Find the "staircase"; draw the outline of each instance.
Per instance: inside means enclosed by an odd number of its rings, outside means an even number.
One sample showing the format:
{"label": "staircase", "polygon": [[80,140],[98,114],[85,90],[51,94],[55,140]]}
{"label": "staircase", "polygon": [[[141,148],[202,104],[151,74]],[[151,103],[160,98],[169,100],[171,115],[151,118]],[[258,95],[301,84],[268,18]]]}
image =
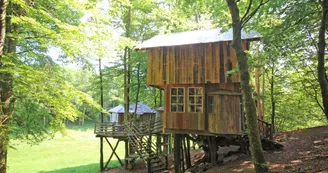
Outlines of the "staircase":
{"label": "staircase", "polygon": [[148,173],[158,173],[165,172],[166,169],[167,171],[167,156],[158,149],[155,144],[151,141],[151,138],[153,130],[154,130],[151,122],[143,124],[136,125],[135,123],[131,122],[125,124],[125,131],[127,135],[129,143],[137,154],[132,154],[130,155],[125,159],[129,162],[133,160],[139,156],[145,162],[147,167]]}

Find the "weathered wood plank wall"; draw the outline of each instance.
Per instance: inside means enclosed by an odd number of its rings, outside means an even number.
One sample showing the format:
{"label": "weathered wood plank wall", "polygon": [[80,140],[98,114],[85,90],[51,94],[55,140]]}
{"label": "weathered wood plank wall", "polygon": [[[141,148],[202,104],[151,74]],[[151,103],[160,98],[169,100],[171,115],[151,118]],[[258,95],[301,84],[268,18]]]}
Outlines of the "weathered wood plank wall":
{"label": "weathered wood plank wall", "polygon": [[[234,51],[231,47],[229,42],[220,42],[218,43],[198,44],[170,47],[152,48],[148,50],[148,67],[147,84],[153,86],[162,86],[165,84],[193,84],[216,83],[226,83],[230,82],[235,83],[240,82],[240,77],[238,73],[232,74],[228,74],[226,73],[236,67],[237,63],[237,59]],[[248,47],[246,41],[243,42],[246,49]]]}

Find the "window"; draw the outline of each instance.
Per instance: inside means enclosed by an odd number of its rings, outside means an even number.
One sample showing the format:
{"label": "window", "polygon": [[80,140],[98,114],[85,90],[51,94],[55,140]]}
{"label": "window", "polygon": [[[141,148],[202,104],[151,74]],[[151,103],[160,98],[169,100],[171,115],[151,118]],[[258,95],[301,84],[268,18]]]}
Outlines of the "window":
{"label": "window", "polygon": [[171,88],[171,99],[170,104],[171,112],[184,112],[184,88]]}
{"label": "window", "polygon": [[214,96],[208,96],[208,113],[214,113]]}
{"label": "window", "polygon": [[203,88],[199,87],[194,87],[192,88],[188,88],[188,112],[203,112]]}

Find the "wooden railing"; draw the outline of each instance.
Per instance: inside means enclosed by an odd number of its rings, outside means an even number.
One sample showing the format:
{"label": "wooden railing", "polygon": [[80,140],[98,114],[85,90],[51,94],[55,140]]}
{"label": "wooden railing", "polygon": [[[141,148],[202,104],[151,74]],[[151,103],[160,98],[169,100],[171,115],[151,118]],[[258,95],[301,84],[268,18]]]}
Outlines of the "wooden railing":
{"label": "wooden railing", "polygon": [[[124,128],[124,124],[121,124],[106,122],[102,123],[95,123],[94,132],[95,134],[100,135],[107,136],[111,137],[111,136],[115,137],[116,136],[126,136],[128,135],[124,132],[125,126]],[[141,122],[133,122],[134,125],[139,129],[141,134],[148,135],[150,130],[153,133],[161,133],[162,131],[163,126],[162,119],[160,118],[154,118],[147,121]]]}
{"label": "wooden railing", "polygon": [[259,132],[261,136],[271,139],[273,138],[272,129],[272,128],[271,124],[267,123],[268,122],[263,121],[260,119],[258,119],[258,122]]}
{"label": "wooden railing", "polygon": [[94,132],[94,133],[98,135],[115,136],[123,136],[124,134],[124,125],[115,123],[105,122],[103,123],[95,123]]}

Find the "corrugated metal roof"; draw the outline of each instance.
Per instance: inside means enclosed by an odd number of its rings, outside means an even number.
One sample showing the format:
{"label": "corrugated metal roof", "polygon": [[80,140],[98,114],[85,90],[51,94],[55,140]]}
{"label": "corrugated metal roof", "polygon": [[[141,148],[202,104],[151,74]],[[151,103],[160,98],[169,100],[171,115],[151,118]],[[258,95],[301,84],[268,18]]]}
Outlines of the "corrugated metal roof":
{"label": "corrugated metal roof", "polygon": [[[156,36],[150,39],[145,41],[141,44],[137,45],[135,49],[143,49],[155,47],[163,47],[170,46],[185,45],[203,43],[207,43],[225,41],[231,41],[233,38],[233,34],[232,29],[229,29],[228,31],[221,33],[222,28],[216,28],[212,29],[202,30],[192,31],[182,32],[169,34],[161,35]],[[242,29],[242,39],[258,39],[262,37],[262,35],[255,31],[251,30],[250,32],[246,32]]]}
{"label": "corrugated metal roof", "polygon": [[[136,112],[137,114],[152,113],[156,113],[156,111],[155,111],[148,106],[140,102],[138,102],[137,108],[137,112]],[[109,110],[110,113],[124,113],[124,107],[123,105],[119,105]],[[135,104],[133,103],[132,102],[129,106],[129,112],[132,113],[135,111]]]}

